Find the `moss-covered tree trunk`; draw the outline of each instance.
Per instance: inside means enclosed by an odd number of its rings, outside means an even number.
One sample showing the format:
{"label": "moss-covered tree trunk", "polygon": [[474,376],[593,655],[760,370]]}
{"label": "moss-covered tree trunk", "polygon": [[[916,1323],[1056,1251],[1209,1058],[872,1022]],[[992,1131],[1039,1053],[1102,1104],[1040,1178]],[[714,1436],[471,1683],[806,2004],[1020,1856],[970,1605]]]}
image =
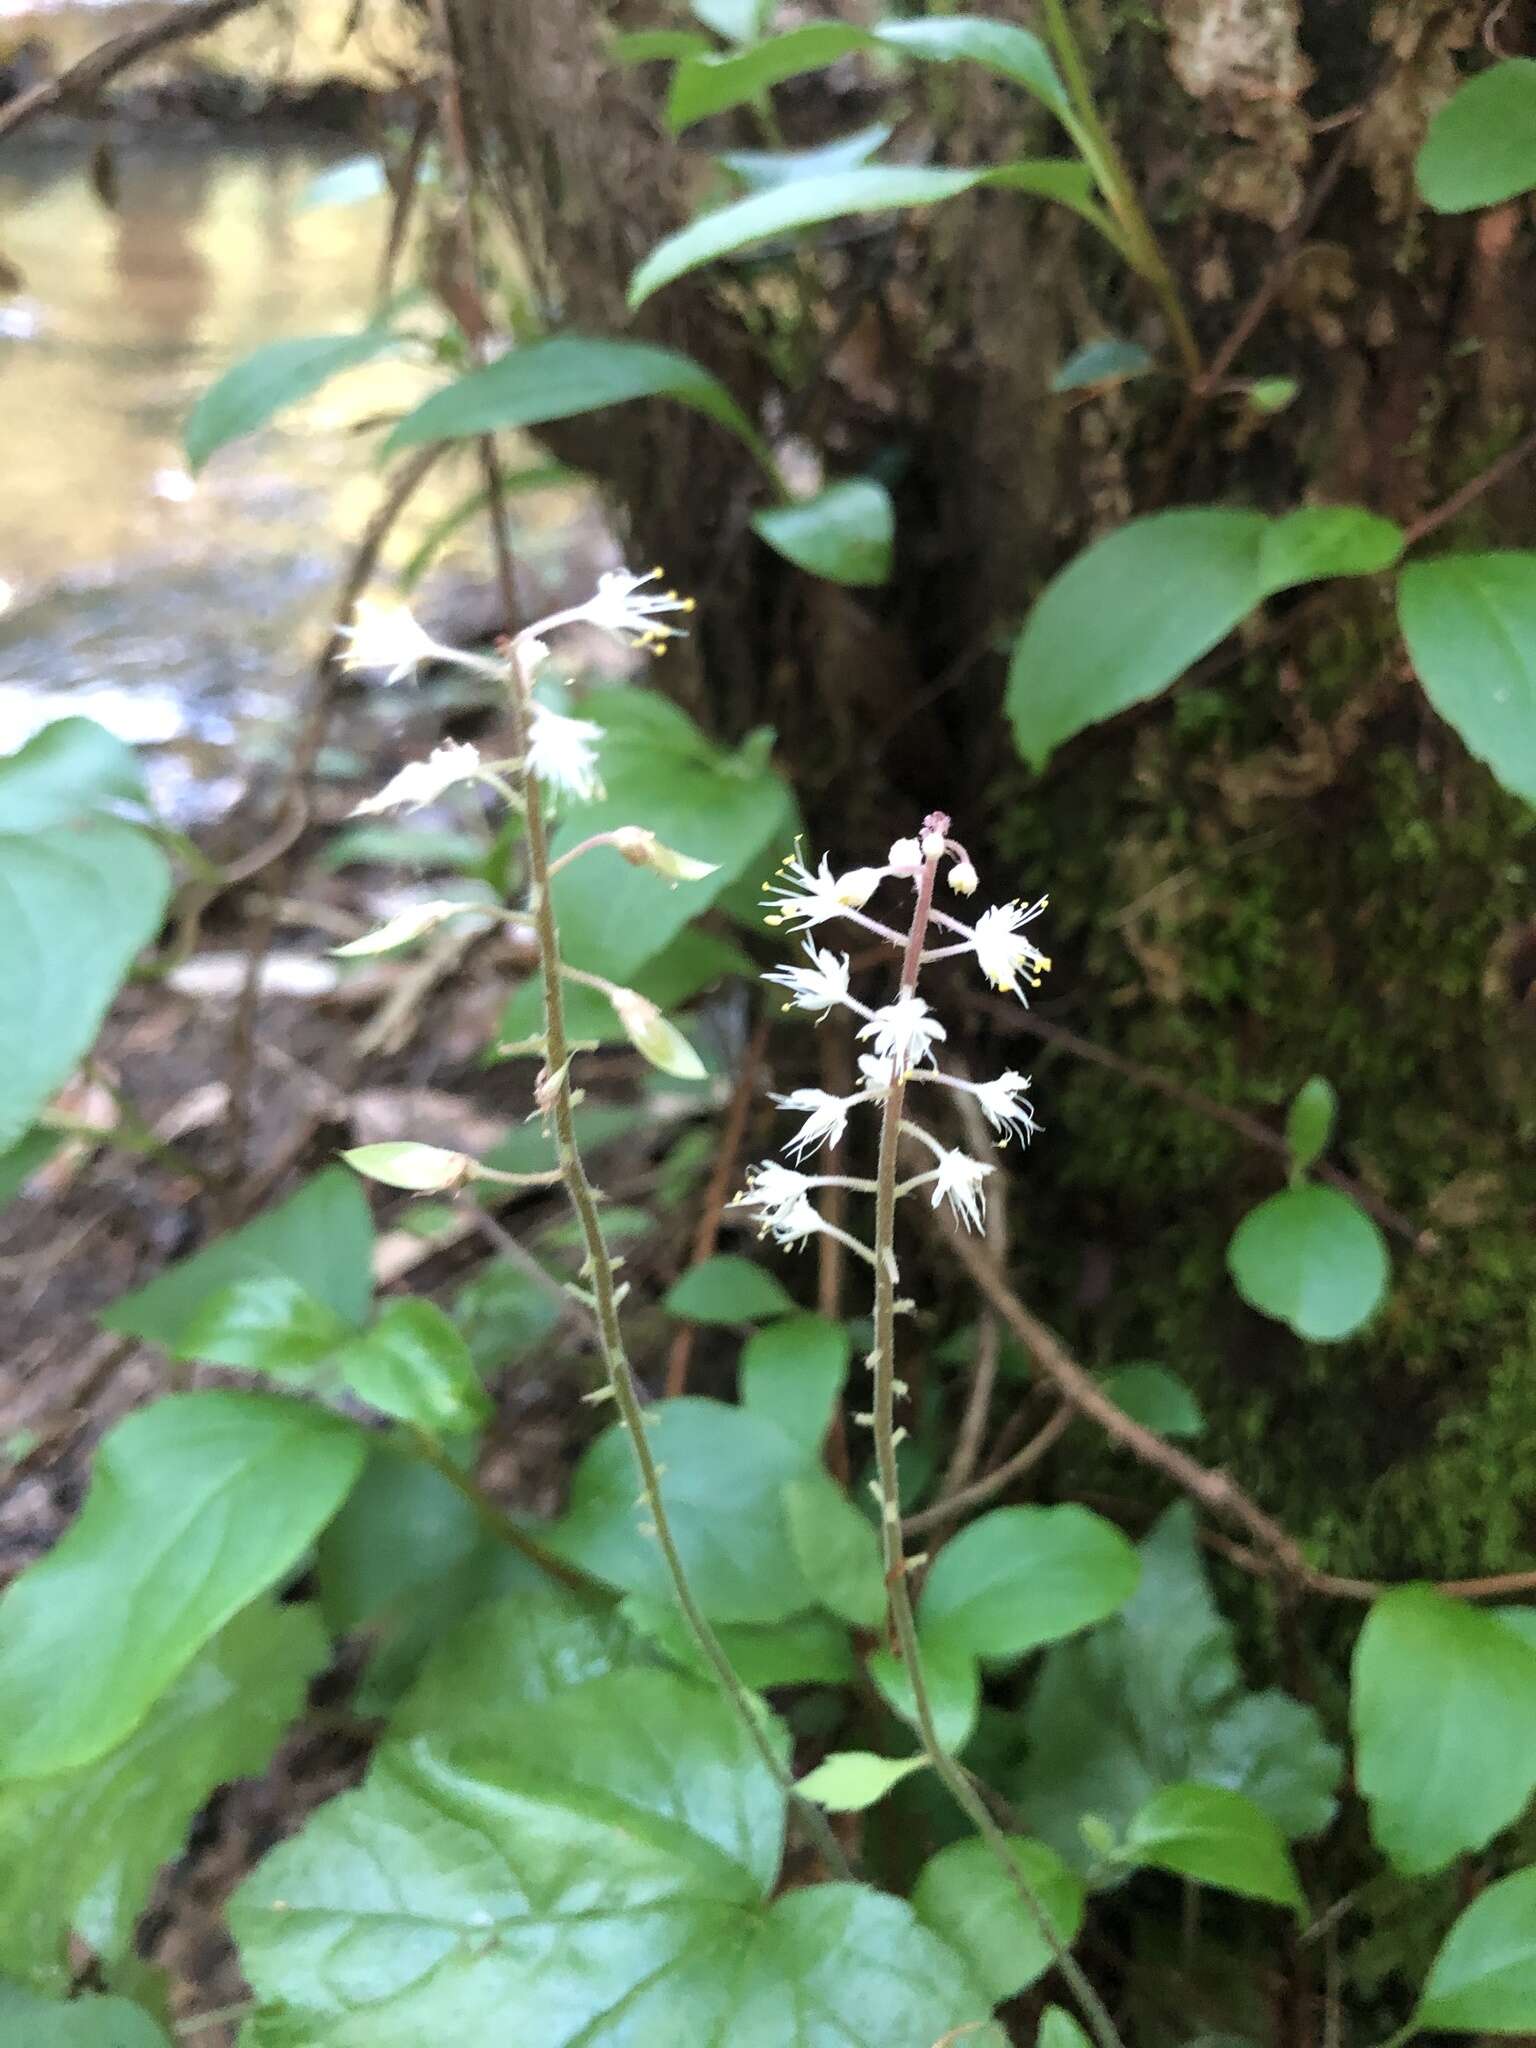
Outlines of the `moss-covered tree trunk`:
{"label": "moss-covered tree trunk", "polygon": [[[610,33],[659,23],[660,0],[451,0],[477,153],[527,258],[547,318],[587,332],[636,332],[690,351],[834,475],[870,468],[890,481],[899,507],[898,573],[886,591],[853,593],[792,572],[749,533],[762,484],[729,437],[664,405],[572,424],[557,445],[608,483],[637,548],[700,596],[699,630],[673,687],[724,738],[771,722],[816,832],[850,861],[931,804],[954,810],[998,891],[1051,887],[1057,972],[1040,1013],[1226,1103],[1273,1114],[1312,1071],[1332,1079],[1344,1106],[1337,1160],[1436,1238],[1433,1251],[1395,1242],[1391,1302],[1367,1338],[1311,1350],[1243,1308],[1224,1276],[1224,1244],[1240,1213],[1278,1184],[1275,1158],[1131,1083],[1050,1055],[1034,1062],[1047,1131],[1014,1202],[1019,1283],[1095,1363],[1157,1356],[1192,1378],[1213,1418],[1209,1447],[1341,1568],[1461,1573],[1528,1562],[1536,1535],[1536,1203],[1531,814],[1495,788],[1413,686],[1383,593],[1355,584],[1283,601],[1164,699],[1068,746],[1039,780],[1014,765],[1000,706],[1005,641],[1045,579],[1093,533],[1164,503],[1353,501],[1411,524],[1515,438],[1536,396],[1529,328],[1536,250],[1527,206],[1441,221],[1416,203],[1411,160],[1482,10],[1414,0],[1166,0],[1160,30],[1099,4],[1074,7],[1104,108],[1172,260],[1208,362],[1262,298],[1226,384],[1202,394],[1197,415],[1146,290],[1070,217],[998,192],[842,233],[671,287],[632,322],[623,295],[629,270],[708,190],[710,149],[761,143],[745,115],[670,139],[660,117],[666,66],[615,64]],[[960,67],[889,79],[851,61],[775,95],[787,142],[819,142],[897,108],[894,153],[973,164],[1058,147],[1045,114],[1007,85]],[[1052,397],[1050,376],[1075,347],[1110,332],[1145,343],[1161,372],[1115,389]],[[1533,540],[1532,481],[1518,474],[1447,531],[1463,544]],[[1294,378],[1294,401],[1270,414],[1249,403],[1242,379]],[[1031,1045],[978,1007],[976,1029],[1024,1065]],[[995,0],[986,11],[1029,21],[1021,0]],[[1518,0],[1501,32],[1519,44]]]}

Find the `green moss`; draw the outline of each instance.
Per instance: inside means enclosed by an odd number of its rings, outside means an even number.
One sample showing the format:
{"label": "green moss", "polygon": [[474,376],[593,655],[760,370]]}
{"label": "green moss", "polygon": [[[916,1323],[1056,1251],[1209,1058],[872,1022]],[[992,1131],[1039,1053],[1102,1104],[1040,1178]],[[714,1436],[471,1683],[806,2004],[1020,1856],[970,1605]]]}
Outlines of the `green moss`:
{"label": "green moss", "polygon": [[[1498,967],[1500,949],[1528,918],[1536,817],[1498,789],[1406,688],[1383,690],[1381,708],[1351,739],[1345,720],[1395,653],[1347,621],[1288,664],[1284,697],[1273,661],[1077,744],[1036,790],[1004,792],[999,837],[1024,886],[1050,884],[1056,973],[1048,993],[1075,1030],[1224,1104],[1279,1120],[1288,1097],[1314,1071],[1334,1082],[1342,1108],[1333,1159],[1441,1240],[1432,1254],[1392,1240],[1393,1292],[1372,1328],[1341,1346],[1307,1347],[1240,1304],[1225,1273],[1225,1244],[1242,1213],[1281,1184],[1282,1161],[1139,1086],[1053,1054],[1036,1059],[1036,1092],[1047,1128],[1026,1168],[1028,1219],[1017,1260],[1025,1289],[1093,1361],[1159,1356],[1191,1380],[1213,1423],[1205,1446],[1336,1568],[1388,1576],[1473,1574],[1531,1564],[1536,1539],[1536,1159],[1536,1035]],[[1103,1299],[1084,1307],[1084,1254],[1112,1274]]]}

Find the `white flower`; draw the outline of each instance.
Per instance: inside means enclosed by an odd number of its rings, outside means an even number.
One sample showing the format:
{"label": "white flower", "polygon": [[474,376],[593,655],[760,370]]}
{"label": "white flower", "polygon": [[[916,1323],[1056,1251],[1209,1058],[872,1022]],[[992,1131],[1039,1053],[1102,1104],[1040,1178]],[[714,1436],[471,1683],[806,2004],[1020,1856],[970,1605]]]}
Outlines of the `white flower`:
{"label": "white flower", "polygon": [[791,991],[792,1006],[824,1016],[834,1007],[849,1004],[850,961],[847,955],[839,955],[828,949],[819,949],[807,939],[803,949],[811,964],[808,968],[787,966],[767,974],[764,979]]}
{"label": "white flower", "polygon": [[952,863],[947,876],[949,886],[957,893],[967,897],[975,893],[980,879],[974,866],[968,859]]}
{"label": "white flower", "polygon": [[374,814],[397,808],[418,808],[434,801],[455,784],[475,778],[480,768],[480,756],[475,746],[449,741],[437,747],[427,759],[408,763],[377,793],[354,806],[352,815]]}
{"label": "white flower", "polygon": [[441,651],[404,604],[381,605],[363,599],[356,606],[353,623],[337,629],[350,643],[341,661],[345,670],[385,670],[390,683],[411,675],[422,662],[438,657]]}
{"label": "white flower", "polygon": [[972,1084],[970,1090],[993,1130],[1001,1134],[1005,1143],[1010,1136],[1019,1135],[1026,1141],[1039,1129],[1030,1103],[1022,1098],[1031,1085],[1030,1078],[1009,1070],[993,1080]]}
{"label": "white flower", "polygon": [[1024,996],[1019,984],[1020,974],[1032,985],[1037,985],[1042,974],[1050,968],[1050,960],[1021,935],[1023,928],[1043,912],[1048,900],[1045,896],[1028,908],[1015,901],[986,910],[978,919],[971,936],[971,947],[985,976],[998,990]]}
{"label": "white flower", "polygon": [[801,932],[843,914],[847,909],[860,909],[884,877],[883,870],[868,868],[851,870],[840,876],[833,876],[825,855],[814,872],[809,869],[797,851],[780,862],[779,877],[769,883],[764,901],[765,923],[775,927],[785,924]]}
{"label": "white flower", "polygon": [[640,576],[624,570],[603,573],[599,576],[597,593],[578,610],[578,615],[600,628],[641,646],[658,646],[667,638],[681,636],[681,629],[663,622],[663,614],[693,611],[695,602],[671,590],[641,594],[643,586],[658,579],[663,572],[658,568]]}
{"label": "white flower", "polygon": [[589,721],[569,718],[537,703],[532,708],[532,720],[526,761],[527,771],[556,790],[582,801],[601,797],[605,794],[597,766],[597,743],[604,737],[603,728]]}
{"label": "white flower", "polygon": [[780,1243],[791,1244],[802,1240],[820,1228],[820,1218],[809,1198],[808,1191],[814,1184],[808,1177],[776,1161],[767,1161],[749,1170],[747,1189],[736,1201],[739,1206],[755,1208],[758,1212],[760,1232],[771,1233]]}
{"label": "white flower", "polygon": [[857,1095],[843,1098],[813,1087],[801,1087],[786,1095],[775,1095],[771,1098],[778,1107],[806,1115],[806,1121],[798,1133],[781,1148],[797,1160],[824,1144],[837,1144],[844,1134],[850,1111],[862,1098]]}
{"label": "white flower", "polygon": [[887,858],[889,868],[901,874],[916,874],[923,867],[924,859],[921,844],[916,837],[898,838],[890,847]]}
{"label": "white flower", "polygon": [[944,1150],[939,1153],[933,1181],[932,1207],[937,1208],[941,1201],[948,1200],[953,1213],[968,1228],[974,1230],[980,1227],[983,1220],[985,1202],[981,1184],[993,1168],[988,1164],[977,1161],[957,1150]]}
{"label": "white flower", "polygon": [[932,1058],[932,1044],[948,1037],[945,1029],[933,1015],[926,1002],[916,994],[903,994],[890,1004],[873,1012],[858,1034],[859,1038],[872,1038],[876,1058],[891,1060],[899,1074]]}
{"label": "white flower", "polygon": [[881,1097],[886,1093],[897,1076],[897,1070],[892,1060],[862,1053],[858,1058],[858,1068],[863,1080],[866,1096]]}

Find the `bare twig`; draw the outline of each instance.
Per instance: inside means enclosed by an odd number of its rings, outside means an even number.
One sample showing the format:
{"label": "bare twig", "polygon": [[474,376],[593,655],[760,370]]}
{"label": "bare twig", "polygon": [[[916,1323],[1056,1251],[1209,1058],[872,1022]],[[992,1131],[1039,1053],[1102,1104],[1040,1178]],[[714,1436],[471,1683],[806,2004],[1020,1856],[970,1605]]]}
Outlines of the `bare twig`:
{"label": "bare twig", "polygon": [[[1288,1160],[1289,1148],[1286,1138],[1255,1116],[1215,1101],[1164,1074],[1100,1046],[1011,1002],[984,998],[990,1016],[1004,1028],[1030,1036],[1113,1073],[1207,1119],[1222,1124],[1252,1144]],[[1433,1232],[1421,1228],[1381,1199],[1359,1180],[1326,1163],[1312,1168],[1316,1177],[1346,1194],[1388,1230],[1422,1255],[1436,1251],[1439,1241]]]}
{"label": "bare twig", "polygon": [[[737,1178],[741,1148],[767,1040],[768,1028],[765,1020],[757,1026],[747,1046],[719,1137],[715,1161],[705,1192],[691,1250],[689,1266],[698,1266],[713,1255],[718,1241],[722,1217]],[[667,1360],[665,1390],[668,1399],[685,1393],[695,1330],[695,1326],[686,1322],[675,1335]]]}
{"label": "bare twig", "polygon": [[0,142],[32,119],[70,100],[88,99],[123,71],[168,45],[202,35],[262,0],[201,0],[201,4],[184,6],[147,24],[105,41],[58,76],[39,82],[0,109]]}
{"label": "bare twig", "polygon": [[927,1508],[902,1519],[903,1534],[912,1536],[948,1522],[998,1496],[1033,1469],[1060,1439],[1077,1415],[1069,1401],[1063,1401],[1039,1430],[1020,1449],[975,1481],[943,1496]]}
{"label": "bare twig", "polygon": [[[988,1249],[965,1230],[934,1212],[935,1228],[1045,1376],[1055,1384],[1070,1405],[1095,1422],[1114,1440],[1151,1468],[1159,1471],[1217,1518],[1243,1530],[1257,1546],[1256,1551],[1222,1545],[1233,1561],[1261,1575],[1278,1573],[1301,1590],[1322,1596],[1369,1602],[1392,1588],[1389,1582],[1331,1574],[1311,1565],[1295,1538],[1223,1471],[1205,1466],[1125,1413],[1105,1392],[1097,1380],[1073,1358],[1052,1331],[1026,1308],[1009,1286]],[[1439,1582],[1435,1589],[1448,1596],[1465,1599],[1498,1598],[1536,1589],[1536,1571]]]}
{"label": "bare twig", "polygon": [[1536,449],[1535,427],[1485,469],[1408,527],[1404,535],[1404,548],[1413,546],[1457,517],[1484,494],[1520,466]]}

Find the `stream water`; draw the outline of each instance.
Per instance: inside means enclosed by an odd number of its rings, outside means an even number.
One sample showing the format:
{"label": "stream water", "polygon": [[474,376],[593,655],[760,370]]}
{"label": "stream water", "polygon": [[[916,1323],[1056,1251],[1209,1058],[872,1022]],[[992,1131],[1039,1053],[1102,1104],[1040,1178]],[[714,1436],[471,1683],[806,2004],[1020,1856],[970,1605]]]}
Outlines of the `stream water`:
{"label": "stream water", "polygon": [[[355,327],[369,311],[383,224],[380,201],[317,207],[306,196],[338,146],[152,140],[130,131],[115,140],[111,204],[93,186],[89,144],[13,150],[0,160],[0,254],[21,282],[0,303],[0,753],[65,712],[85,712],[147,748],[159,801],[184,819],[221,808],[231,795],[228,749],[238,740],[242,773],[275,745],[323,625],[349,541],[367,521],[381,484],[358,423],[400,407],[427,387],[424,369],[389,360],[352,374],[250,439],[224,449],[195,480],[180,448],[180,427],[196,398],[231,362],[264,341]],[[446,465],[437,490],[424,492],[397,539],[396,561],[463,486]]]}

